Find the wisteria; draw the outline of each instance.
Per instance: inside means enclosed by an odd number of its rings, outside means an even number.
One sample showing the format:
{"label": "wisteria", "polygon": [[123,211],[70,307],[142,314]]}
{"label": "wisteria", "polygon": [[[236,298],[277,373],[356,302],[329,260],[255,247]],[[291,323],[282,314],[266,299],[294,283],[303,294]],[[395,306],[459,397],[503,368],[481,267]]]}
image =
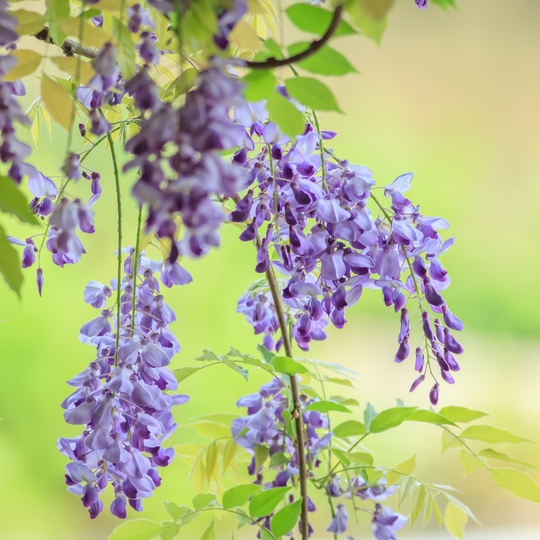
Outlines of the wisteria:
{"label": "wisteria", "polygon": [[[186,403],[190,396],[171,393],[177,390],[178,382],[167,366],[181,347],[168,326],[176,320],[175,312],[166,304],[159,288],[158,273],[166,286],[170,286],[170,275],[180,272],[184,277],[183,282],[190,282],[190,274],[177,263],[166,271],[163,262],[150,260],[142,253],[137,259],[135,248],[125,248],[123,252],[129,253],[124,262],[125,275],[120,285],[114,279],[109,286],[95,281],[89,282],[84,292],[84,302],[101,311],[99,315],[82,326],[79,336],[80,341],[96,348],[96,358],[83,371],[67,383],[76,389],[62,404],[67,424],[84,426],[84,432],[75,438],[59,438],[58,449],[72,461],[66,467],[66,481],[69,491],[79,496],[93,519],[101,512],[104,506],[99,497],[110,483],[114,490],[115,498],[110,507],[111,513],[120,518],[126,518],[126,503],[138,512],[143,509],[143,499],[149,497],[161,481],[158,468],[167,466],[174,457],[174,449],[162,446],[178,426],[172,415],[172,407]],[[119,304],[107,307],[107,303],[120,286]]]}
{"label": "wisteria", "polygon": [[[263,236],[258,248],[256,272],[264,273],[271,267],[289,279],[282,285],[282,295],[293,337],[301,349],[308,350],[310,341],[327,339],[325,328],[330,322],[338,329],[346,324],[345,309],[357,303],[365,289],[380,289],[385,304],[400,314],[399,346],[395,358],[399,364],[409,356],[411,335],[410,311],[419,314],[423,331],[417,348],[415,369],[420,372],[423,381],[428,371],[437,382],[431,360],[437,361],[443,380],[451,384],[455,381],[450,373],[460,369],[453,355],[464,351],[449,330],[461,330],[464,326],[449,310],[440,293],[450,285],[450,278],[438,258],[453,244],[454,238],[443,241],[438,231],[448,228],[448,222],[442,218],[426,217],[404,195],[411,187],[413,173],[403,174],[385,187],[384,194],[391,204],[388,209],[375,195],[375,182],[370,169],[339,159],[325,146],[336,134],[317,130],[317,119],[313,116],[303,135],[291,142],[268,117],[264,103],[245,104],[235,109],[235,120],[245,129],[244,146],[232,160],[241,162],[250,173],[249,192],[238,202],[230,220],[248,224],[240,239],[245,242]],[[274,311],[273,300],[264,286],[245,294],[239,302],[238,309],[254,327],[257,334],[264,333],[263,344],[271,350],[280,348],[281,342],[272,337],[279,327]],[[255,149],[254,137],[263,146],[260,152],[248,158],[247,152]],[[431,392],[432,403],[437,404],[438,393]],[[278,257],[270,262],[270,253],[274,250]],[[435,335],[432,330],[431,320],[438,330]],[[368,205],[373,202],[376,215]],[[444,324],[437,317],[443,313]],[[416,380],[412,390],[422,381]]]}

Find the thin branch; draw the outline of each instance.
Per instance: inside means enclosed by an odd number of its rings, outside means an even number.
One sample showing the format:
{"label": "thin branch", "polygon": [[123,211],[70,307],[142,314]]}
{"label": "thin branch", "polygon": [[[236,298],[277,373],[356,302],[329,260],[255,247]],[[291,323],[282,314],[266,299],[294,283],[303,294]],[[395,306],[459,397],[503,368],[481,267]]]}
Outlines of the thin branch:
{"label": "thin branch", "polygon": [[326,32],[320,39],[313,41],[307,49],[297,54],[287,58],[282,59],[270,58],[264,61],[245,61],[244,63],[248,68],[255,69],[272,69],[285,66],[299,62],[308,58],[320,50],[331,38],[337,29],[340,22],[343,9],[343,5],[338,5],[335,10],[330,24]]}
{"label": "thin branch", "polygon": [[99,51],[93,48],[85,46],[70,39],[65,40],[62,45],[56,44],[50,36],[48,27],[46,27],[38,33],[34,35],[34,37],[46,43],[53,44],[61,47],[64,54],[68,56],[80,55],[90,59],[94,59],[98,57]]}

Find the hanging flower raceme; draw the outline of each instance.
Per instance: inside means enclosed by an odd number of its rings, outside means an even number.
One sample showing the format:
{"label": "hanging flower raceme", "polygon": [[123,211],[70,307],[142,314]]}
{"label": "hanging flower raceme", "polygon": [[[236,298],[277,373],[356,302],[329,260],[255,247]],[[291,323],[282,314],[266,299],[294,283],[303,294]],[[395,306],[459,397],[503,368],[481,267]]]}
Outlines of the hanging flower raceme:
{"label": "hanging flower raceme", "polygon": [[[164,301],[156,274],[160,273],[163,283],[170,287],[172,275],[182,275],[185,283],[190,282],[190,276],[178,263],[166,270],[163,263],[150,260],[141,254],[134,272],[134,249],[128,248],[122,251],[130,253],[124,262],[125,277],[119,286],[114,279],[109,286],[91,280],[84,292],[85,302],[100,310],[100,314],[80,328],[79,340],[97,349],[96,357],[85,370],[68,382],[75,390],[62,404],[67,424],[84,426],[82,434],[72,439],[63,438],[58,441],[58,449],[72,461],[66,467],[66,481],[69,491],[79,496],[93,519],[101,512],[104,506],[99,497],[110,483],[116,496],[109,510],[121,519],[126,518],[126,503],[138,511],[142,511],[142,499],[149,497],[161,481],[158,469],[167,466],[174,458],[174,449],[162,446],[177,427],[172,414],[172,406],[187,403],[189,396],[171,393],[177,390],[178,383],[168,366],[181,347],[168,326],[176,320],[174,312]],[[120,302],[108,309],[107,304],[114,291]]]}
{"label": "hanging flower raceme", "polygon": [[125,171],[136,167],[143,171],[132,192],[140,203],[149,206],[147,229],[157,232],[158,236],[175,240],[176,230],[175,214],[181,214],[184,234],[178,245],[173,241],[170,261],[174,262],[179,252],[191,256],[199,256],[207,252],[209,248],[219,244],[218,228],[227,215],[210,199],[215,196],[231,196],[246,186],[245,169],[221,160],[220,151],[235,147],[241,129],[228,118],[230,108],[241,103],[241,85],[226,75],[217,67],[213,67],[199,74],[197,88],[186,95],[185,105],[179,110],[174,109],[171,103],[164,103],[158,100],[156,87],[144,68],[125,87],[142,111],[150,111],[150,116],[141,123],[141,131],[126,143],[126,149],[134,154],[134,159],[125,166]]}
{"label": "hanging flower raceme", "polygon": [[[247,407],[247,416],[233,420],[231,430],[237,444],[245,449],[253,456],[248,469],[249,474],[257,477],[254,483],[270,488],[284,487],[290,484],[295,485],[298,481],[298,453],[294,434],[289,431],[283,413],[289,410],[288,397],[288,390],[281,379],[275,377],[271,382],[261,386],[258,393],[245,396],[238,400],[237,407]],[[305,451],[310,468],[318,468],[320,464],[318,454],[329,446],[333,433],[328,431],[328,415],[313,411],[302,412],[305,431]],[[270,457],[277,453],[283,454],[287,460],[283,462],[281,469],[273,479],[265,481],[262,471],[262,464],[257,465],[255,450],[257,445],[264,445],[268,447]],[[306,395],[301,395],[300,400],[304,408],[314,401]],[[270,529],[271,515],[261,518],[264,527]],[[314,504],[309,499],[308,510],[312,512],[316,511]]]}
{"label": "hanging flower raceme", "polygon": [[[424,380],[427,372],[433,373],[433,361],[439,365],[442,379],[451,384],[455,381],[450,372],[460,370],[454,356],[463,350],[450,331],[463,329],[463,324],[449,310],[441,294],[450,284],[450,278],[438,258],[453,244],[454,239],[443,241],[438,231],[449,227],[448,222],[442,218],[426,217],[403,195],[411,187],[412,173],[402,175],[385,187],[384,195],[392,201],[388,209],[376,198],[371,170],[339,159],[324,145],[337,134],[330,132],[318,132],[311,123],[307,123],[305,132],[293,142],[281,133],[276,125],[269,121],[264,102],[236,107],[233,117],[244,130],[239,143],[243,146],[232,159],[249,171],[250,188],[230,216],[231,221],[247,225],[240,237],[243,241],[258,240],[256,272],[265,273],[271,266],[289,279],[282,285],[282,296],[293,337],[301,349],[307,350],[311,340],[326,339],[325,327],[329,321],[339,329],[346,323],[345,309],[355,304],[366,288],[381,290],[384,303],[400,313],[399,345],[395,360],[402,363],[409,355],[412,337],[409,317],[411,302],[417,306],[423,332],[416,354],[416,368],[422,376],[414,382],[413,389]],[[266,347],[273,349],[276,327],[271,298],[264,286],[258,290],[249,292],[240,299],[238,310],[246,315],[257,333],[263,333]],[[263,145],[262,151],[247,158],[255,145],[253,138]],[[272,251],[278,256],[270,261]],[[432,392],[432,403],[438,394]]]}

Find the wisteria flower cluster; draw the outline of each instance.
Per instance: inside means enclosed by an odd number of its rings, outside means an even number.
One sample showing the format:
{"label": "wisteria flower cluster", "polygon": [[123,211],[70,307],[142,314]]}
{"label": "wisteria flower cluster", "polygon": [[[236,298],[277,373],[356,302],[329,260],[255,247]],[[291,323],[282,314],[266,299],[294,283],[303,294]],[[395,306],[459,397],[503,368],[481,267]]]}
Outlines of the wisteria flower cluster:
{"label": "wisteria flower cluster", "polygon": [[[164,301],[156,274],[160,274],[162,283],[169,288],[173,283],[184,284],[191,282],[190,274],[177,263],[165,270],[163,263],[148,259],[142,254],[137,258],[134,248],[125,248],[128,255],[124,262],[125,276],[120,284],[112,279],[110,286],[94,281],[89,282],[84,292],[84,302],[101,311],[100,315],[82,326],[79,336],[80,341],[96,348],[96,357],[87,368],[67,383],[76,389],[62,404],[67,424],[84,426],[83,434],[73,438],[61,438],[58,442],[58,449],[72,461],[66,467],[66,481],[69,491],[79,496],[93,519],[102,511],[103,505],[99,497],[110,482],[116,495],[110,509],[113,514],[122,519],[126,517],[126,503],[139,512],[143,509],[142,499],[149,497],[161,481],[157,468],[167,466],[174,458],[174,449],[162,446],[177,427],[172,412],[172,406],[187,403],[189,396],[169,393],[177,390],[178,382],[167,366],[181,347],[168,326],[177,319],[174,312]],[[113,307],[107,307],[108,300],[116,290],[118,301]]]}
{"label": "wisteria flower cluster", "polygon": [[[247,194],[238,202],[230,220],[248,225],[239,238],[244,241],[256,240],[262,230],[262,239],[259,243],[256,271],[264,274],[271,267],[288,277],[282,293],[294,339],[301,349],[308,350],[310,341],[326,339],[325,327],[331,322],[337,329],[346,325],[345,310],[359,300],[365,288],[382,290],[383,302],[401,314],[399,346],[395,359],[399,364],[409,356],[411,333],[409,314],[410,302],[417,303],[423,330],[422,344],[417,347],[415,369],[422,374],[414,383],[413,389],[424,380],[428,370],[432,373],[430,358],[436,358],[443,379],[449,383],[455,382],[449,371],[459,371],[459,366],[453,355],[464,351],[449,330],[462,330],[463,325],[448,308],[440,292],[450,285],[450,278],[438,259],[453,243],[454,239],[443,241],[438,231],[449,226],[446,220],[436,217],[426,217],[404,195],[411,187],[412,173],[403,174],[385,188],[384,195],[391,200],[391,208],[385,208],[373,194],[374,182],[371,170],[337,158],[324,145],[337,134],[330,132],[319,132],[308,122],[305,133],[292,143],[269,118],[263,102],[235,108],[235,120],[246,129],[243,148],[232,158],[250,171],[251,183]],[[245,315],[258,333],[264,333],[264,345],[271,350],[280,348],[281,342],[274,343],[273,335],[279,328],[271,296],[264,290],[247,293],[240,299],[238,311]],[[262,150],[248,159],[248,152],[255,149],[254,137],[263,144]],[[432,403],[437,404],[439,386],[436,377],[431,394]],[[378,206],[378,215],[373,215],[368,203],[374,200]],[[443,322],[429,313],[428,308],[436,314],[442,314]],[[278,257],[271,261],[269,254],[274,250]]]}

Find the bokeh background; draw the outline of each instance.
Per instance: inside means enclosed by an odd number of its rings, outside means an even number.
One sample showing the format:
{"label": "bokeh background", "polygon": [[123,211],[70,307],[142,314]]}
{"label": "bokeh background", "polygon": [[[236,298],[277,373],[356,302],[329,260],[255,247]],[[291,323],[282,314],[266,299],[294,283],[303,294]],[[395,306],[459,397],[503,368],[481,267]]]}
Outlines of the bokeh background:
{"label": "bokeh background", "polygon": [[[411,1],[398,0],[381,48],[361,37],[336,39],[332,44],[349,58],[361,74],[327,80],[346,115],[322,114],[322,127],[340,133],[332,143],[337,154],[370,167],[381,186],[408,170],[416,172],[410,196],[426,215],[445,216],[458,240],[443,260],[454,282],[445,296],[452,310],[465,321],[466,331],[460,336],[466,349],[455,386],[443,388],[440,403],[467,406],[491,413],[486,422],[540,442],[540,328],[539,309],[540,159],[538,129],[540,118],[540,73],[538,69],[540,4],[537,0],[460,0],[457,12],[445,12],[434,6],[420,13]],[[83,288],[91,278],[106,283],[115,273],[116,218],[112,167],[109,156],[97,150],[87,162],[102,174],[103,196],[96,206],[96,235],[83,237],[87,253],[79,265],[59,269],[45,256],[43,298],[37,297],[34,269],[27,271],[21,301],[0,283],[0,538],[7,540],[98,540],[107,538],[117,521],[106,512],[92,522],[77,498],[64,491],[64,458],[54,448],[57,437],[74,435],[78,429],[64,424],[60,404],[70,390],[64,382],[83,369],[91,359],[93,350],[77,341],[79,327],[95,314],[83,301]],[[191,285],[166,292],[166,299],[179,317],[173,328],[183,347],[173,367],[193,365],[203,346],[223,355],[231,345],[254,355],[257,340],[241,316],[235,313],[237,299],[256,276],[253,249],[238,242],[236,228],[224,225],[222,246],[202,260],[184,262],[195,279]],[[440,432],[436,427],[411,424],[369,440],[380,464],[395,465],[418,453],[418,475],[427,481],[456,486],[484,527],[469,523],[468,539],[540,538],[540,507],[497,490],[486,472],[476,472],[464,480],[456,449],[440,455]],[[350,393],[362,403],[370,400],[378,410],[394,405],[397,396],[410,405],[428,406],[427,387],[408,395],[414,374],[410,360],[399,366],[394,363],[398,319],[384,306],[379,292],[367,290],[360,302],[347,312],[348,323],[343,330],[331,330],[328,341],[313,345],[310,357],[342,363],[362,373],[358,390]],[[265,382],[263,374],[255,374],[248,384],[223,366],[192,376],[180,387],[192,400],[175,411],[180,425],[194,416],[221,411],[235,411],[235,401]],[[178,461],[165,470],[163,485],[145,505],[144,518],[166,520],[161,498],[187,504],[195,492],[186,485],[188,466]],[[56,176],[65,147],[65,136],[57,128],[53,144],[43,132],[40,152],[32,158],[46,175]],[[123,175],[125,244],[135,242],[135,209],[128,196],[134,176]],[[540,466],[540,447],[528,444],[502,450]],[[426,530],[406,527],[398,536],[423,539],[439,537],[432,519]],[[13,236],[25,237],[36,232],[4,217],[1,222]],[[198,441],[193,431],[179,428],[173,443]],[[186,527],[182,537],[196,539],[203,523]],[[36,94],[37,79],[27,79],[28,105]],[[288,43],[302,36],[286,26],[283,32]],[[222,518],[223,531],[232,531],[235,519]],[[369,528],[364,526],[353,537],[368,538]],[[328,525],[324,515],[315,525],[322,530]],[[254,537],[246,527],[235,537]],[[88,185],[78,187],[86,194]]]}

